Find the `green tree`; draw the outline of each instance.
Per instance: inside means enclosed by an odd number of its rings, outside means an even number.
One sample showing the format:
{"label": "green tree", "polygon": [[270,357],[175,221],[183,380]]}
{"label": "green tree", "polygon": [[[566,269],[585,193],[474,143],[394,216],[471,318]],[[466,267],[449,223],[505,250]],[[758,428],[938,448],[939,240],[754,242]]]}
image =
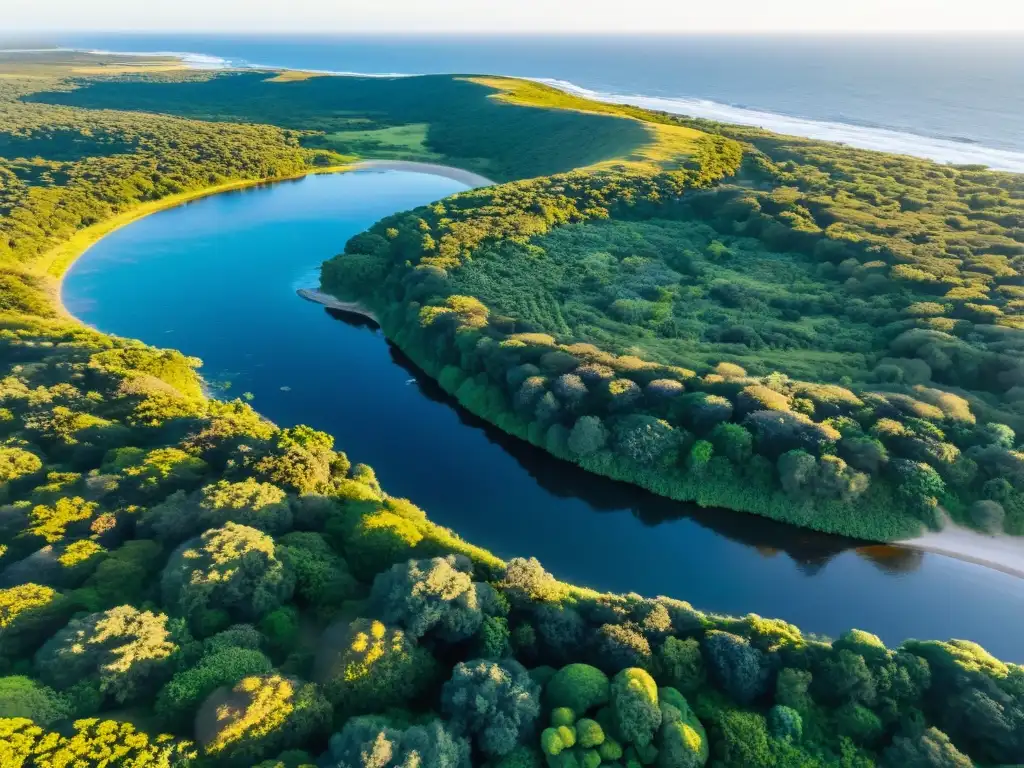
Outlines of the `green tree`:
{"label": "green tree", "polygon": [[327,632],[321,642],[316,662],[317,679],[323,686],[326,695],[340,712],[350,715],[384,711],[388,708],[401,706],[416,698],[436,677],[436,664],[429,652],[416,646],[415,642],[402,631],[375,620],[358,619],[345,626],[338,626]]}
{"label": "green tree", "polygon": [[592,454],[604,447],[608,439],[608,433],[600,418],[596,416],[581,416],[575,423],[569,436],[568,447],[576,456],[584,456]]}
{"label": "green tree", "polygon": [[954,746],[946,734],[933,727],[926,730],[916,737],[897,735],[883,754],[882,764],[888,768],[971,768],[975,764]]}
{"label": "green tree", "polygon": [[203,656],[195,666],[177,672],[160,691],[154,705],[154,711],[166,721],[170,727],[183,725],[185,721],[209,695],[222,686],[231,687],[246,677],[267,674],[273,669],[270,660],[258,650],[234,647],[228,647]]}
{"label": "green tree", "polygon": [[52,638],[36,653],[35,666],[44,682],[63,691],[83,680],[97,681],[100,691],[122,703],[153,695],[160,684],[171,672],[171,663],[178,648],[171,633],[167,616],[138,610],[130,606],[121,606],[73,620]]}
{"label": "green tree", "polygon": [[714,678],[730,697],[741,703],[749,703],[764,692],[767,682],[767,670],[764,654],[746,639],[727,632],[714,630],[707,633],[704,642],[704,658]]}
{"label": "green tree", "polygon": [[203,702],[196,715],[196,736],[206,755],[213,757],[221,764],[231,766],[249,766],[269,755],[305,744],[309,739],[326,730],[331,718],[331,707],[315,685],[272,674],[246,677],[231,688],[219,688]]}
{"label": "green tree", "polygon": [[580,663],[574,663],[563,667],[549,680],[544,690],[545,702],[551,708],[567,707],[579,716],[607,704],[610,699],[610,682],[607,675],[595,667]]}
{"label": "green tree", "polygon": [[439,720],[431,720],[425,723],[404,728],[393,726],[383,717],[356,717],[348,720],[341,731],[331,738],[328,752],[321,762],[324,768],[401,768],[414,765],[430,766],[434,768],[470,768],[470,748],[467,740],[453,735]]}
{"label": "green tree", "polygon": [[429,633],[446,642],[455,642],[468,638],[478,631],[485,615],[497,613],[499,604],[493,588],[489,585],[472,581],[472,562],[466,556],[451,555],[427,560],[413,560],[395,566],[375,578],[370,598],[385,622],[402,625],[413,639],[418,639]]}
{"label": "green tree", "polygon": [[240,620],[257,618],[274,609],[291,596],[295,582],[295,576],[278,557],[274,542],[268,535],[250,527],[229,522],[222,527],[206,531],[197,539],[185,543],[171,558],[163,573],[162,584],[165,604],[193,621],[200,621],[203,613],[213,610],[221,610]]}
{"label": "green tree", "polygon": [[498,663],[482,660],[462,662],[456,665],[451,678],[444,686],[442,693],[442,709],[447,716],[449,726],[454,732],[467,734],[487,757],[500,757],[510,753],[523,738],[533,732],[533,726],[540,712],[540,687],[532,680],[524,667],[516,661],[510,659]]}
{"label": "green tree", "polygon": [[617,732],[626,741],[644,748],[651,743],[662,721],[662,715],[658,700],[658,691],[656,683],[646,671],[638,668],[631,668],[620,671],[613,679],[611,686],[611,707]]}
{"label": "green tree", "polygon": [[661,676],[671,686],[687,694],[694,693],[704,684],[706,677],[704,662],[699,643],[696,639],[689,638],[685,639],[669,636],[657,652],[657,668]]}
{"label": "green tree", "polygon": [[52,689],[25,676],[15,675],[0,678],[0,718],[27,718],[39,725],[46,726],[56,721],[69,717],[71,712],[70,702],[63,696]]}

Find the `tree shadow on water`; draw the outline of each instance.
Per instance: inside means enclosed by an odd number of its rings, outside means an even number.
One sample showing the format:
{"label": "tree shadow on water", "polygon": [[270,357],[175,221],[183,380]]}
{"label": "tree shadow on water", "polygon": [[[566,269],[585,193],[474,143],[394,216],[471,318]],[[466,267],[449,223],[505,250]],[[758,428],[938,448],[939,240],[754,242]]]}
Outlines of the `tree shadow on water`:
{"label": "tree shadow on water", "polygon": [[[556,498],[580,500],[596,513],[627,511],[645,525],[650,526],[686,519],[770,558],[782,553],[790,557],[802,574],[814,576],[839,554],[850,551],[887,574],[898,575],[909,573],[920,567],[923,555],[917,551],[808,530],[754,515],[721,508],[707,508],[658,496],[635,486],[594,474],[509,434],[465,409],[394,344],[387,340],[392,361],[408,374],[424,397],[453,409],[463,425],[483,432],[488,441],[498,446],[518,463],[547,493]],[[377,332],[380,327],[371,320],[351,313],[327,310],[331,317],[347,324]]]}

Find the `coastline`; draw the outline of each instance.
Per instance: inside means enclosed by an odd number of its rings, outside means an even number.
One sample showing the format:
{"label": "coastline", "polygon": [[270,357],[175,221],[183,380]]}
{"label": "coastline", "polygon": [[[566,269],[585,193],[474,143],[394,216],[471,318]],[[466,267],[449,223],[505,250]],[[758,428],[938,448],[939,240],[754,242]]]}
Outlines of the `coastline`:
{"label": "coastline", "polygon": [[344,302],[331,295],[316,289],[301,288],[296,291],[298,296],[310,302],[318,304],[330,309],[357,315],[368,319],[380,325],[378,317],[370,310],[358,302]]}
{"label": "coastline", "polygon": [[[872,151],[904,155],[950,164],[980,164],[996,170],[1019,174],[1024,173],[1024,153],[1017,149],[928,133],[900,127],[808,116],[707,97],[696,94],[637,93],[626,90],[602,91],[555,76],[523,76],[482,70],[478,75],[511,78],[541,83],[571,94],[603,103],[638,107],[688,117],[746,126],[761,127],[774,132],[819,141],[842,144]],[[294,73],[307,77],[411,78],[425,75],[417,72],[361,72],[253,62],[238,58],[230,59],[211,54],[183,51],[121,51],[73,47],[56,49],[90,54],[144,57],[161,56],[178,58],[186,68],[201,70],[265,71],[269,73]]]}
{"label": "coastline", "polygon": [[60,314],[77,320],[64,305],[60,293],[60,285],[66,273],[81,256],[104,237],[127,225],[153,214],[213,195],[273,183],[300,179],[313,175],[351,171],[355,163],[312,169],[304,173],[286,176],[238,180],[173,195],[135,206],[106,220],[80,230],[67,240],[46,252],[34,266],[34,271],[54,281],[54,302]]}
{"label": "coastline", "polygon": [[[150,215],[214,195],[268,184],[301,179],[307,176],[363,170],[392,170],[430,174],[446,177],[474,187],[494,185],[493,181],[467,170],[445,165],[407,161],[371,160],[354,161],[346,164],[311,169],[303,173],[285,176],[232,181],[166,197],[139,205],[98,223],[78,231],[73,236],[46,252],[34,266],[34,272],[51,280],[51,297],[59,315],[80,322],[63,303],[60,287],[65,275],[75,262],[101,239],[123,227]],[[333,307],[363,315],[377,321],[372,313],[364,309],[354,309],[347,307]],[[309,299],[330,307],[324,300]]]}

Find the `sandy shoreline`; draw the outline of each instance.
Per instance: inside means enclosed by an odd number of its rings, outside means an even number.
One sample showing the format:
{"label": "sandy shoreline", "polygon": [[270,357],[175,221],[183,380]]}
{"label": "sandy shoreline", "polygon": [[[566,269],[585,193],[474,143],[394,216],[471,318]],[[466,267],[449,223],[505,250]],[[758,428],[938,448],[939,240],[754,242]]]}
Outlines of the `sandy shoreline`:
{"label": "sandy shoreline", "polygon": [[444,165],[410,161],[372,160],[365,160],[354,164],[353,169],[391,170],[430,174],[451,179],[475,188],[495,185],[495,182],[479,174],[466,170]]}
{"label": "sandy shoreline", "polygon": [[948,520],[946,527],[940,532],[929,531],[913,539],[891,542],[895,546],[904,547],[947,556],[967,562],[991,568],[1024,579],[1024,537],[1003,535],[991,536],[956,525]]}
{"label": "sandy shoreline", "polygon": [[298,296],[311,302],[316,303],[331,309],[358,315],[371,320],[379,325],[379,320],[373,312],[356,302],[348,302],[342,301],[331,295],[316,289],[301,288],[296,291]]}

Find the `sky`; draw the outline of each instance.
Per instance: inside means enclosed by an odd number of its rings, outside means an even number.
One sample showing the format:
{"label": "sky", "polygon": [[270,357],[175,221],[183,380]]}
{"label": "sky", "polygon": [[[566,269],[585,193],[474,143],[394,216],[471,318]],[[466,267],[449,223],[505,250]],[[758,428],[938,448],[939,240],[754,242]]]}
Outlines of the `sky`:
{"label": "sky", "polygon": [[1,13],[4,33],[61,31],[318,32],[711,32],[804,32],[827,31],[862,32],[964,32],[979,31],[1024,32],[1024,0],[752,0],[505,0],[263,0],[3,0]]}

